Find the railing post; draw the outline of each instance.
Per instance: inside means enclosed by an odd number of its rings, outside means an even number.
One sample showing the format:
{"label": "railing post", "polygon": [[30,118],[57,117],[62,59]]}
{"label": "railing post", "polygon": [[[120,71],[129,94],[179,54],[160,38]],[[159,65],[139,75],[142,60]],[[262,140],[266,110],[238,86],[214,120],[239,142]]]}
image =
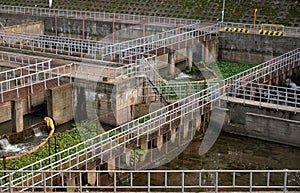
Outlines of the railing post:
{"label": "railing post", "polygon": [[181,172],[182,176],[181,174],[182,178],[181,185],[181,192],[184,193],[185,185],[185,183],[184,172]]}

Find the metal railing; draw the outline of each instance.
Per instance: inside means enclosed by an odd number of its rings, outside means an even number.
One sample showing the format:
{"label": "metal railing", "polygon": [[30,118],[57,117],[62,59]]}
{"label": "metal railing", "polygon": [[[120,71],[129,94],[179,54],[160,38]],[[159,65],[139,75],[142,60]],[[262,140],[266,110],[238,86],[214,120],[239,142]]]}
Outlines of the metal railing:
{"label": "metal railing", "polygon": [[50,59],[48,58],[41,57],[35,56],[31,56],[19,54],[9,52],[5,52],[1,51],[0,54],[0,62],[4,62],[10,66],[10,64],[17,64],[23,66],[34,64],[39,63],[37,62],[42,62],[47,61]]}
{"label": "metal railing", "polygon": [[[47,68],[46,64],[50,62],[46,62],[44,63],[38,63],[34,65],[27,66],[7,71],[1,73],[8,77],[6,80],[0,82],[0,87],[1,103],[12,98],[8,94],[7,98],[9,99],[5,98],[5,94],[11,92],[16,92],[16,97],[19,98],[20,96],[21,89],[28,87],[30,91],[29,91],[32,95],[34,92],[34,85],[42,83],[44,89],[47,89],[47,82],[51,80],[57,80],[58,87],[62,81],[67,77],[71,77],[72,64],[70,64],[53,68]],[[44,69],[37,69],[43,66],[44,66]],[[9,77],[10,73],[14,76]]]}
{"label": "metal railing", "polygon": [[[208,88],[198,92],[164,107],[139,118],[126,123],[109,131],[96,136],[55,154],[28,165],[9,174],[15,178],[9,180],[9,184],[14,184],[19,183],[29,178],[32,178],[38,175],[35,171],[38,170],[49,170],[53,169],[64,170],[72,170],[84,165],[87,169],[88,162],[98,157],[101,161],[115,157],[118,152],[125,152],[129,148],[125,145],[134,141],[138,146],[141,139],[149,139],[149,136],[154,132],[160,133],[161,128],[166,125],[171,125],[176,120],[181,118],[190,113],[200,110],[201,116],[204,112],[204,108],[208,107],[212,109],[216,106],[220,106],[221,100],[229,93],[228,88],[233,88],[226,86],[237,80],[247,80],[251,81],[260,76],[253,76],[255,73],[254,69],[258,70],[258,75],[260,70],[267,69],[274,66],[274,62],[286,61],[288,60],[286,68],[292,68],[295,62],[299,62],[299,58],[294,56],[299,55],[299,51],[298,49],[273,59],[259,66],[258,69],[254,68],[247,71],[249,73],[241,73],[220,83],[214,84]],[[29,175],[29,174],[19,176],[13,175],[16,173],[21,173],[25,170],[29,170],[33,172]],[[7,175],[0,177],[0,180],[4,186],[8,186],[8,184],[3,182],[10,176]],[[29,187],[23,189],[25,190]]]}
{"label": "metal railing", "polygon": [[[237,23],[231,22],[219,22],[219,27],[220,29],[229,28],[240,28],[247,29],[253,34],[258,34],[258,32],[261,28],[261,26],[260,24],[256,24],[254,27],[254,24]],[[300,35],[300,27],[291,27],[285,26],[284,25],[283,30],[286,34],[286,36],[295,37],[299,37]],[[274,27],[268,29],[273,30],[278,30],[282,31],[282,27],[278,27],[274,26]]]}
{"label": "metal railing", "polygon": [[248,83],[250,84],[239,86],[241,87],[236,87],[236,85],[229,85],[233,87],[233,89],[228,91],[227,94],[227,100],[229,96],[230,97],[238,98],[243,99],[243,101],[244,105],[247,100],[253,101],[257,101],[260,108],[262,105],[262,103],[268,103],[275,104],[276,106],[277,111],[279,106],[279,105],[290,106],[294,108],[294,112],[297,112],[297,108],[299,108],[300,106],[300,90],[284,87],[274,86],[270,85],[253,83]]}
{"label": "metal railing", "polygon": [[97,21],[105,21],[127,23],[139,24],[156,25],[169,26],[173,27],[182,26],[193,24],[201,21],[198,20],[191,19],[171,18],[166,17],[146,16],[137,15],[123,14],[111,13],[103,12],[94,12],[86,11],[70,10],[52,9],[44,8],[24,7],[12,6],[0,5],[0,12],[2,13],[25,14],[41,16],[73,18],[82,20],[83,19],[87,19]]}
{"label": "metal railing", "polygon": [[71,38],[55,36],[38,35],[32,34],[18,33],[14,33],[0,32],[1,39],[0,40],[0,44],[9,48],[13,48],[31,50],[37,52],[60,54],[65,55],[71,57],[77,57],[81,58],[88,57],[86,58],[92,57],[96,57],[97,50],[101,48],[112,44],[111,43],[91,40],[86,40]]}
{"label": "metal railing", "polygon": [[130,56],[134,56],[141,53],[148,53],[151,51],[156,51],[155,56],[159,48],[169,48],[175,50],[181,48],[182,44],[186,47],[187,46],[198,42],[199,40],[197,38],[209,36],[210,38],[212,34],[217,34],[219,29],[219,25],[217,24],[209,26],[204,27],[200,27],[199,23],[194,24],[174,29],[148,36],[111,45],[100,49],[98,54],[101,55],[101,59],[104,60],[107,55],[111,57],[108,59],[119,57],[120,61],[123,58],[130,58]]}
{"label": "metal railing", "polygon": [[[280,72],[278,71],[283,71],[284,69],[288,71],[300,65],[300,52],[299,48],[296,49],[291,51],[263,63],[247,70],[237,74],[226,79],[224,79],[224,84],[229,85],[235,84],[236,87],[239,86],[247,84],[250,82],[264,83],[267,81],[272,80],[274,74],[276,77]],[[230,89],[230,86],[227,87]]]}
{"label": "metal railing", "polygon": [[[48,171],[43,170],[29,171],[25,171],[19,172],[28,177],[33,171],[37,174],[35,180],[38,183],[34,183],[29,177],[24,183],[12,183],[5,185],[0,185],[0,189],[7,190],[3,192],[21,191],[25,188],[30,188],[31,192],[51,192],[55,189],[65,189],[78,192],[85,192],[110,191],[117,192],[122,190],[122,192],[143,191],[147,192],[171,190],[175,192],[184,192],[212,191],[216,192],[223,191],[243,191],[250,192],[259,190],[287,192],[290,191],[296,191],[300,189],[299,180],[300,182],[300,170],[134,170],[113,170],[105,171],[95,170],[51,171],[51,176]],[[95,182],[88,184],[82,177],[83,173],[87,175],[92,174],[95,176]],[[77,176],[77,184],[70,183],[70,176]],[[8,178],[11,179],[17,174],[13,171],[5,171],[9,173]],[[60,183],[53,183],[58,176],[60,179]],[[107,176],[107,180],[101,180],[101,176]],[[112,177],[108,177],[108,172]]]}
{"label": "metal railing", "polygon": [[[0,71],[0,80],[8,81],[12,79],[13,79],[26,75],[33,73],[34,73],[39,70],[51,69],[51,63],[52,59],[48,59],[48,61],[45,61],[32,64],[28,65],[24,65],[21,67],[10,69],[11,70]],[[22,64],[24,64],[23,61]],[[19,62],[18,63],[19,65]]]}
{"label": "metal railing", "polygon": [[[45,158],[13,172],[12,174],[15,178],[11,179],[9,183],[14,184],[36,176],[38,174],[33,170],[48,170],[52,169],[67,170],[74,169],[81,166],[87,167],[88,162],[96,158],[98,158],[103,161],[115,157],[118,152],[125,152],[129,148],[125,145],[134,141],[135,141],[138,146],[143,135],[147,140],[154,131],[160,133],[160,129],[165,125],[171,125],[176,120],[190,113],[200,110],[203,115],[205,106],[209,106],[212,110],[215,101],[220,103],[220,99],[215,96],[224,96],[225,87],[219,88],[217,84],[208,94],[205,89],[184,99],[180,100],[142,117],[124,124],[109,131],[96,136],[81,143]],[[25,170],[30,170],[33,172],[29,175],[24,173],[20,176],[13,175],[16,173],[20,173]],[[4,182],[8,175],[0,177],[0,181]],[[7,186],[9,184],[1,183]],[[144,120],[142,124],[140,120]],[[25,190],[29,187],[23,189]]]}

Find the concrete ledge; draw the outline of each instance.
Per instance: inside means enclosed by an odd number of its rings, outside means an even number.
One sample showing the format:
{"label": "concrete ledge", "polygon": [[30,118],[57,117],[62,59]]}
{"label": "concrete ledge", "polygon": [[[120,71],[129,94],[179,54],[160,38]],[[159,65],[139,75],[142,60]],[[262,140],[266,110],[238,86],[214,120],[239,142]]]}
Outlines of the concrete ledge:
{"label": "concrete ledge", "polygon": [[300,134],[300,121],[290,120],[282,118],[274,117],[260,114],[250,113],[246,113],[245,130],[247,136],[249,136],[270,141],[281,143],[294,146],[300,147],[300,140],[299,142]]}

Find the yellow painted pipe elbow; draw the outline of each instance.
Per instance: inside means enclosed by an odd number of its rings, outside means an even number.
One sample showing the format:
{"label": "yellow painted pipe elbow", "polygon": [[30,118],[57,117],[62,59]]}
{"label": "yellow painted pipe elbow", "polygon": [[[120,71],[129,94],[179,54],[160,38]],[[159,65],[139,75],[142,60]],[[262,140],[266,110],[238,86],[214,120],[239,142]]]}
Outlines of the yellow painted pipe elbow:
{"label": "yellow painted pipe elbow", "polygon": [[53,118],[47,117],[45,117],[44,120],[46,123],[47,127],[50,127],[51,129],[51,131],[50,131],[48,136],[51,137],[53,135],[55,128],[54,123],[52,119]]}

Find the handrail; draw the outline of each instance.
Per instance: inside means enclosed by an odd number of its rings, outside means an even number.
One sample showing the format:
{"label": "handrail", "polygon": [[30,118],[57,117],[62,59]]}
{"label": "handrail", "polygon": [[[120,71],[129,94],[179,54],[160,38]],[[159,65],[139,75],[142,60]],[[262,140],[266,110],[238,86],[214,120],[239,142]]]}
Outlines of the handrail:
{"label": "handrail", "polygon": [[[147,189],[149,191],[163,191],[167,189],[175,192],[179,191],[183,192],[188,191],[192,188],[193,191],[207,191],[222,192],[228,190],[237,192],[240,191],[244,191],[251,192],[259,189],[263,189],[268,192],[273,191],[287,192],[288,191],[296,191],[300,188],[298,175],[300,170],[291,170],[284,169],[280,170],[110,170],[106,171],[100,170],[77,170],[61,171],[51,170],[51,177],[48,170],[38,170],[34,171],[37,175],[34,182],[28,177],[24,183],[13,183],[2,185],[0,185],[0,190],[7,192],[19,191],[23,191],[24,187],[29,186],[32,192],[48,192],[54,188],[57,189],[61,188],[74,189],[79,192],[92,192],[97,191],[100,187],[105,190],[117,192],[119,190],[130,189],[130,191],[139,191]],[[105,182],[99,177],[95,178],[95,184],[85,185],[81,175],[84,174],[91,174],[98,176],[100,176],[108,172],[112,175],[110,183]],[[71,184],[67,182],[69,176],[79,176],[77,184]],[[29,170],[25,170],[23,171],[17,172],[26,176],[30,176],[33,171]],[[119,177],[121,176],[127,179],[129,183],[119,183]],[[12,179],[15,171],[9,170],[7,171],[9,179]],[[60,185],[54,184],[54,180],[56,177],[60,177]],[[138,176],[143,176],[144,181],[140,181],[135,178]],[[160,179],[156,177],[160,175]],[[169,181],[171,177],[173,181]]]}
{"label": "handrail", "polygon": [[[254,24],[239,23],[229,22],[219,22],[219,27],[220,29],[229,28],[240,28],[247,29],[253,34],[258,34],[259,29],[265,24],[256,24],[254,28]],[[300,33],[300,27],[293,27],[285,26],[284,25],[283,30],[286,34],[286,36],[295,37],[299,37]],[[276,27],[273,28],[276,30]]]}
{"label": "handrail", "polygon": [[201,21],[192,19],[170,18],[166,17],[148,16],[135,15],[114,13],[100,12],[83,11],[73,10],[51,9],[47,8],[29,7],[10,6],[4,5],[0,5],[0,12],[4,13],[25,14],[42,16],[55,17],[62,17],[80,19],[80,20],[85,19],[93,20],[98,21],[111,21],[127,23],[136,23],[140,24],[144,23],[148,25],[154,25],[173,26],[173,27],[185,25],[188,25],[199,22]]}
{"label": "handrail", "polygon": [[[34,166],[38,166],[42,170],[53,168],[59,168],[62,170],[69,170],[83,164],[96,157],[103,159],[102,158],[108,155],[111,155],[121,149],[126,149],[126,143],[136,140],[138,143],[142,135],[147,136],[156,131],[160,132],[161,124],[171,124],[171,122],[187,114],[195,111],[198,109],[202,109],[202,113],[204,112],[204,108],[208,106],[212,109],[215,102],[220,101],[223,97],[227,95],[227,86],[238,80],[247,80],[242,76],[249,78],[254,75],[256,67],[222,81],[207,88],[155,111],[136,119],[115,128],[107,132],[103,133],[67,149],[40,160],[27,166],[15,171],[16,172],[27,170],[33,170]],[[260,65],[259,66],[258,71],[262,67],[267,69],[274,66],[274,62],[276,63],[288,61],[286,66],[290,68],[294,65],[295,61],[298,61],[300,55],[299,48],[273,59]],[[92,153],[89,157],[83,161],[78,160],[79,156],[84,156],[88,153]],[[124,135],[129,136],[125,141],[119,144],[119,139],[124,137]],[[50,164],[47,161],[54,159],[57,155],[60,159]],[[17,182],[25,177],[22,176],[12,180]],[[8,177],[7,175],[0,178],[0,181]],[[142,123],[138,122],[141,118],[145,121]],[[110,132],[115,134],[113,136],[109,136]],[[254,77],[248,81],[255,80],[255,77]],[[102,147],[108,147],[108,149],[102,149]],[[251,75],[251,76],[247,76],[246,72]],[[170,120],[166,118],[170,116]]]}
{"label": "handrail", "polygon": [[3,102],[7,100],[5,97],[5,93],[13,91],[16,91],[16,95],[19,99],[20,95],[20,90],[28,86],[30,89],[30,94],[34,93],[34,91],[33,86],[42,82],[45,89],[47,88],[47,81],[57,79],[58,86],[62,80],[61,81],[61,77],[70,76],[71,76],[71,69],[73,64],[68,64],[66,65],[53,68],[48,68],[41,70],[35,71],[28,74],[25,74],[20,76],[16,76],[3,81],[0,81],[0,90],[1,102]]}

